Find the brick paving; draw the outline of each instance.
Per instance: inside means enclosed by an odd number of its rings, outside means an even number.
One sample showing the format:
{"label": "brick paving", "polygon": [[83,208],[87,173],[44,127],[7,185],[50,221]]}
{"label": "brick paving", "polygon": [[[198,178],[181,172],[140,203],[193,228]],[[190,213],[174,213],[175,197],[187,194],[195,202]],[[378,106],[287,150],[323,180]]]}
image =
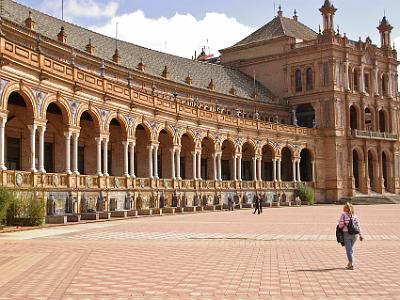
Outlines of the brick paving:
{"label": "brick paving", "polygon": [[400,205],[382,205],[378,206],[357,206],[356,210],[362,222],[365,241],[356,243],[356,269],[352,271],[343,270],[346,263],[345,250],[335,241],[334,229],[341,210],[341,206],[292,207],[265,209],[262,215],[253,215],[249,210],[181,215],[134,219],[102,223],[67,226],[37,230],[0,234],[0,299],[351,299],[400,299]]}

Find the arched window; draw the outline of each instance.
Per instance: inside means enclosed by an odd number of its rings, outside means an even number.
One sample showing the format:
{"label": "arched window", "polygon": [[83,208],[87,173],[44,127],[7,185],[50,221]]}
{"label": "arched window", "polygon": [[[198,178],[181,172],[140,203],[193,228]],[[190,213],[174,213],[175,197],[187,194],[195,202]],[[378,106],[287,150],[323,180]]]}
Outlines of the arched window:
{"label": "arched window", "polygon": [[358,114],[356,108],[352,105],[350,108],[350,128],[353,130],[358,129]]}
{"label": "arched window", "polygon": [[359,91],[359,73],[357,69],[354,69],[353,75],[354,91]]}
{"label": "arched window", "polygon": [[387,77],[384,73],[381,78],[381,88],[382,94],[383,96],[387,96],[388,93],[387,88]]}
{"label": "arched window", "polygon": [[302,80],[301,76],[302,78],[301,72],[300,70],[296,70],[295,75],[295,88],[296,92],[301,92],[302,90]]}
{"label": "arched window", "polygon": [[306,72],[306,87],[307,91],[313,90],[314,86],[313,83],[314,79],[313,72],[312,68],[308,68]]}

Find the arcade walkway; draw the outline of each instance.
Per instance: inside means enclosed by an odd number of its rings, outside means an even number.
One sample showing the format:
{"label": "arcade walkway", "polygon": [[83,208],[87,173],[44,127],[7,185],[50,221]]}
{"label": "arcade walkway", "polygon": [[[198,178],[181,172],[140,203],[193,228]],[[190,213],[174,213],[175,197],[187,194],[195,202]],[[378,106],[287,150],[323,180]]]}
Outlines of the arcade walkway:
{"label": "arcade walkway", "polygon": [[262,215],[254,215],[248,210],[142,218],[110,222],[75,225],[12,233],[0,233],[0,299],[349,299],[393,299],[400,296],[400,218],[400,205],[382,205],[378,206],[357,206],[356,209],[363,226],[365,241],[356,243],[357,266],[355,271],[347,271],[343,269],[347,262],[343,248],[336,243],[334,236],[335,224],[341,210],[341,206],[265,208]]}

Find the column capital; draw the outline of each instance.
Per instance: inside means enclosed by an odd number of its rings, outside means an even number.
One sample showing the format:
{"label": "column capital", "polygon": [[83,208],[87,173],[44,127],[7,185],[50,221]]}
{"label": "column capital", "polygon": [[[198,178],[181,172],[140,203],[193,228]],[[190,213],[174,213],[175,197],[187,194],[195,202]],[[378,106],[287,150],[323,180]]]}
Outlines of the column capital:
{"label": "column capital", "polygon": [[46,130],[46,126],[44,125],[39,125],[38,124],[37,129],[39,132],[40,133],[44,133]]}
{"label": "column capital", "polygon": [[27,125],[28,129],[32,132],[37,130],[37,124],[30,124],[32,125]]}

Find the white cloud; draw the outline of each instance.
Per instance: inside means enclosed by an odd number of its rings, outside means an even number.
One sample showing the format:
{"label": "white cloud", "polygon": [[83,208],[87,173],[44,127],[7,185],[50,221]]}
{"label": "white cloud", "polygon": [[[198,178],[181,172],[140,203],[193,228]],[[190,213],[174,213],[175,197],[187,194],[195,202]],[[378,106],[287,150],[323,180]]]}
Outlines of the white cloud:
{"label": "white cloud", "polygon": [[190,58],[196,49],[198,54],[202,46],[207,46],[207,40],[209,41],[208,45],[210,53],[218,54],[218,50],[231,46],[255,30],[256,29],[241,24],[234,18],[229,18],[224,14],[208,12],[202,20],[198,20],[190,14],[176,14],[170,18],[163,17],[156,19],[146,17],[142,11],[140,10],[131,13],[113,17],[105,26],[90,28],[97,32],[114,37],[116,25],[118,21],[118,29],[119,39],[127,41],[156,50]]}
{"label": "white cloud", "polygon": [[[103,17],[108,18],[112,18],[116,15],[119,5],[117,2],[113,1],[103,4],[96,3],[96,0],[65,0],[64,3],[64,15],[66,20],[72,21],[77,18],[99,18]],[[42,11],[47,11],[57,16],[61,14],[61,1],[48,1],[46,0],[42,2]]]}
{"label": "white cloud", "polygon": [[107,17],[111,18],[115,16],[119,6],[117,2],[112,1],[106,4],[102,5],[98,4],[93,0],[70,0],[66,2],[65,11],[69,14],[75,17]]}

